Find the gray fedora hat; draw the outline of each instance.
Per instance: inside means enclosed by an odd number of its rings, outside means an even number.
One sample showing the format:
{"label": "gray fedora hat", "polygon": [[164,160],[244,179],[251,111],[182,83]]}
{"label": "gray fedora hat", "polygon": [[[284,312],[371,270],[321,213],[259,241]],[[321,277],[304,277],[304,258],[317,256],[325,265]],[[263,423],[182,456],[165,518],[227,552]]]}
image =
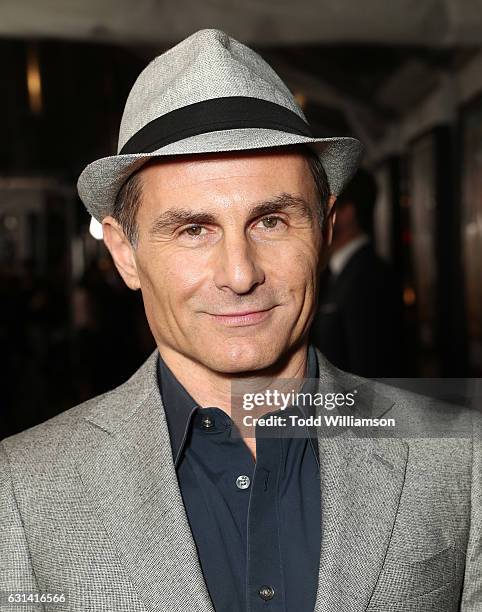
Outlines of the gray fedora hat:
{"label": "gray fedora hat", "polygon": [[96,160],[85,167],[77,182],[78,193],[90,214],[99,221],[111,213],[119,191],[128,178],[152,157],[255,149],[303,143],[316,151],[326,171],[331,193],[338,195],[357,170],[363,151],[363,145],[353,137],[315,137],[304,114],[287,86],[265,60],[250,48],[218,29],[203,29],[194,33],[150,62],[137,78],[128,96],[121,121],[117,154]]}

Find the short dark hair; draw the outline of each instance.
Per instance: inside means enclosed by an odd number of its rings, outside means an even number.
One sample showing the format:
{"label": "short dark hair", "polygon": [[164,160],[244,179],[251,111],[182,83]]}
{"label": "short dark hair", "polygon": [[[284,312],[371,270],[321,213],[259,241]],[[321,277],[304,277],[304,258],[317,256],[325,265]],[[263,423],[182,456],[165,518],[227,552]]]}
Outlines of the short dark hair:
{"label": "short dark hair", "polygon": [[378,190],[376,181],[373,174],[363,168],[359,168],[347,186],[339,196],[337,200],[337,206],[339,207],[349,203],[353,204],[357,223],[361,230],[369,234],[373,233],[373,219]]}
{"label": "short dark hair", "polygon": [[[137,246],[139,235],[137,221],[137,213],[140,205],[142,194],[142,183],[139,171],[149,163],[153,163],[159,158],[153,158],[130,176],[118,192],[111,216],[118,221],[127,238],[134,248]],[[305,144],[286,145],[286,148],[297,149],[304,155],[308,162],[314,180],[316,191],[316,196],[319,204],[318,209],[318,221],[321,229],[325,220],[328,201],[330,194],[329,182],[324,168],[317,153]]]}

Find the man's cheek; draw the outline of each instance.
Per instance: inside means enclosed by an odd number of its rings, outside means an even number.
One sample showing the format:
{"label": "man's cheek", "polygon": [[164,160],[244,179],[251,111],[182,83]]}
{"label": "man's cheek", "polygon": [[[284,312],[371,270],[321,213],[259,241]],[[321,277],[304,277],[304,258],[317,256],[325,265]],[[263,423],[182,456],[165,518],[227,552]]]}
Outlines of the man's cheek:
{"label": "man's cheek", "polygon": [[289,257],[285,257],[278,265],[280,272],[286,280],[290,280],[296,286],[304,285],[312,282],[313,276],[316,272],[318,261],[316,254],[313,250],[307,249],[301,251],[297,249],[289,253]]}

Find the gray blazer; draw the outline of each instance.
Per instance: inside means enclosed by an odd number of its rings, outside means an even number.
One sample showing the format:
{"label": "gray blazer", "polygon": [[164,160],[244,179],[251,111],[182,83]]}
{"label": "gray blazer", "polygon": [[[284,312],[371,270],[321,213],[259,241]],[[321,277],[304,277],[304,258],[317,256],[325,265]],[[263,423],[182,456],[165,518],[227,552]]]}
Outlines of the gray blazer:
{"label": "gray blazer", "polygon": [[[126,383],[0,443],[0,611],[37,609],[61,612],[213,612],[181,497],[173,462],[164,410],[156,378],[157,348],[140,368]],[[470,432],[457,437],[354,437],[349,428],[341,428],[331,435],[319,434],[322,534],[316,612],[482,612],[482,478],[481,421],[474,411],[454,409],[448,420]],[[437,417],[430,400],[340,372],[317,351],[320,370],[320,386],[333,383],[360,388],[356,411],[374,416],[408,415],[424,424]],[[7,604],[7,592],[30,592],[63,595],[66,602],[39,606]]]}

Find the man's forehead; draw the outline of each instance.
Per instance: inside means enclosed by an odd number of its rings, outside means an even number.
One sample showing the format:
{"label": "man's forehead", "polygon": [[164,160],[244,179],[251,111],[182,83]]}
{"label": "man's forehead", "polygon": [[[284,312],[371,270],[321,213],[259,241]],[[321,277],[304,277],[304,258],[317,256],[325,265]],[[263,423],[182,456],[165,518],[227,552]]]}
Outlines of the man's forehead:
{"label": "man's forehead", "polygon": [[281,151],[275,150],[270,152],[262,152],[252,151],[200,154],[185,156],[174,156],[167,158],[155,158],[146,163],[140,171],[144,196],[152,194],[159,198],[164,193],[198,187],[202,190],[208,188],[210,182],[222,183],[224,181],[236,183],[236,179],[253,180],[246,183],[246,188],[260,186],[259,184],[284,183],[285,187],[296,184],[304,180],[306,169],[306,162],[304,157],[300,152],[289,150]]}
{"label": "man's forehead", "polygon": [[[140,214],[151,227],[150,233],[165,232],[182,223],[214,223],[221,216],[255,216],[285,210],[311,219],[313,215],[313,204],[303,182],[305,175],[294,168],[292,173],[287,169],[288,165],[304,158],[298,152],[246,155],[226,154],[222,156],[204,155],[189,156],[184,162],[159,159],[150,161],[142,187],[142,201]],[[276,162],[280,157],[286,162],[282,172],[277,172],[276,163],[258,164],[259,159]],[[189,168],[193,168],[198,162],[202,164],[202,171],[189,173]],[[164,172],[168,164],[174,169],[174,173]],[[231,162],[242,162],[254,160],[253,164],[245,165]],[[186,168],[186,174],[181,176],[175,172]],[[208,170],[214,168],[213,173]]]}

